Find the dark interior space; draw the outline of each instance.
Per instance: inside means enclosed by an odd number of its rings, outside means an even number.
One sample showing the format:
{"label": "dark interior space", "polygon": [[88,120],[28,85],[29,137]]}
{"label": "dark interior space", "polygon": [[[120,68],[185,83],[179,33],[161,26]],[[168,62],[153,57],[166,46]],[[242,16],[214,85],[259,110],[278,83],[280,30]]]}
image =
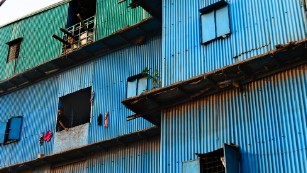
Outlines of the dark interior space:
{"label": "dark interior space", "polygon": [[78,19],[77,14],[80,14],[83,20],[85,20],[95,15],[96,13],[96,0],[74,0],[69,3],[68,16],[66,28],[68,28],[80,22],[79,17]]}
{"label": "dark interior space", "polygon": [[64,112],[64,116],[66,117],[67,123],[68,128],[69,128],[83,124],[88,123],[90,120],[91,106],[91,100],[90,102],[91,94],[91,86],[87,88],[83,89],[73,93],[67,95],[62,97],[60,97],[59,104],[59,108],[63,108]]}

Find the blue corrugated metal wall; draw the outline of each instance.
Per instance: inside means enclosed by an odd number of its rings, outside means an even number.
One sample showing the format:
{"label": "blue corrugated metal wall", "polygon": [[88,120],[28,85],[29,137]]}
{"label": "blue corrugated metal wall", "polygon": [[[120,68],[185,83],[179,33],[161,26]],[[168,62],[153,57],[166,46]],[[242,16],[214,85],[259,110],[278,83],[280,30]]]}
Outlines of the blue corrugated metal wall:
{"label": "blue corrugated metal wall", "polygon": [[[55,131],[55,124],[58,102],[58,97],[71,93],[92,85],[95,95],[94,104],[92,108],[92,121],[89,132],[89,143],[93,143],[152,127],[152,124],[142,119],[134,121],[126,121],[126,117],[133,114],[120,103],[126,96],[126,81],[128,77],[140,73],[146,67],[161,69],[161,37],[157,36],[141,46],[132,46],[104,56],[92,61],[69,70],[49,79],[30,86],[26,88],[1,97],[0,98],[0,121],[6,122],[12,116],[24,115],[24,120],[21,135],[21,140],[16,143],[0,146],[0,167],[7,166],[11,164],[27,161],[36,158],[38,153],[50,154],[52,150],[53,139],[50,143],[46,143],[42,146],[39,146],[39,134],[48,130]],[[97,126],[97,117],[101,112],[104,116],[104,112],[109,112],[109,127]]]}
{"label": "blue corrugated metal wall", "polygon": [[282,1],[278,0],[256,0],[252,1],[238,0],[227,1],[229,5],[231,28],[231,35],[226,39],[214,41],[207,45],[201,45],[200,14],[198,10],[219,1],[217,0],[195,0],[191,1],[181,0],[174,1],[170,0],[163,0],[163,47],[163,56],[165,69],[163,67],[163,85],[165,86],[178,81],[187,79],[193,76],[217,69],[222,67],[260,54],[274,49],[276,45],[306,38],[306,29],[305,25],[303,3],[299,0],[286,0]]}
{"label": "blue corrugated metal wall", "polygon": [[152,139],[131,144],[128,146],[117,147],[108,151],[103,151],[88,159],[88,165],[87,172],[92,173],[158,173],[160,168],[159,166],[160,156],[160,138],[159,137]]}
{"label": "blue corrugated metal wall", "polygon": [[307,65],[305,65],[294,69],[268,77],[264,79],[247,85],[244,92],[240,92],[236,90],[232,90],[192,102],[177,106],[164,111],[162,118],[161,159],[161,173],[181,173],[181,162],[197,158],[196,153],[204,153],[212,151],[222,147],[224,143],[233,143],[239,145],[241,152],[241,172],[274,172],[278,173],[299,172],[306,172],[307,168],[307,126],[307,112],[306,108],[307,102]]}
{"label": "blue corrugated metal wall", "polygon": [[39,137],[40,133],[45,131],[50,130],[54,131],[55,127],[56,114],[57,110],[57,93],[58,91],[57,86],[57,82],[51,79],[44,81],[24,89],[2,97],[0,99],[0,121],[5,122],[12,116],[24,116],[23,123],[21,133],[21,139],[18,143],[14,143],[6,145],[0,146],[0,167],[37,158],[38,153],[50,154],[52,151],[52,146],[53,140],[49,143],[42,146],[39,145]]}

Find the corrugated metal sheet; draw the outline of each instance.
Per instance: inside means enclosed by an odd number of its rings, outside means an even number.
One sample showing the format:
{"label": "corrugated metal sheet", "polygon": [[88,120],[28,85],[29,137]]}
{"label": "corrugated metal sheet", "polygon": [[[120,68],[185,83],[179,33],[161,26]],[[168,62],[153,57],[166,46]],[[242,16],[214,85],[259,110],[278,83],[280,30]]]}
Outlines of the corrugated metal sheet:
{"label": "corrugated metal sheet", "polygon": [[[0,53],[1,51],[0,68],[1,72],[0,79],[8,78],[9,77],[16,73],[19,73],[25,70],[35,66],[60,55],[61,47],[61,43],[52,38],[52,34],[62,35],[62,34],[59,28],[65,26],[67,13],[68,4],[64,4],[52,9],[25,19],[0,28]],[[6,43],[20,37],[23,38],[16,68],[14,72],[14,61],[6,64],[8,51],[8,46],[4,43]],[[52,24],[50,23],[52,20]]]}
{"label": "corrugated metal sheet", "polygon": [[306,108],[307,102],[307,65],[306,65],[257,81],[247,85],[244,92],[233,90],[225,92],[166,110],[163,114],[162,118],[161,161],[161,172],[181,173],[181,163],[188,160],[192,160],[197,157],[194,153],[204,153],[212,151],[222,147],[224,143],[233,143],[239,145],[241,152],[241,172],[274,172],[278,173],[297,172],[306,172],[307,164],[307,139],[306,141],[307,130],[306,126],[307,120],[306,116],[307,112]]}
{"label": "corrugated metal sheet", "polygon": [[57,110],[57,87],[56,82],[51,80],[47,80],[6,96],[0,98],[1,109],[0,107],[1,116],[0,121],[5,122],[12,116],[24,116],[22,127],[20,141],[16,143],[13,143],[8,145],[0,146],[0,167],[7,166],[14,163],[23,162],[28,160],[37,158],[38,153],[48,154],[52,153],[52,148],[53,138],[50,143],[46,143],[42,146],[39,145],[39,137],[41,132],[45,132],[48,130],[54,131],[55,127],[55,123]]}
{"label": "corrugated metal sheet", "polygon": [[[63,34],[59,29],[65,27],[67,19],[69,2],[63,4],[59,6],[23,19],[0,28],[0,56],[2,57],[0,60],[0,68],[1,72],[0,76],[0,80],[10,77],[15,74],[19,73],[43,63],[60,55],[61,53],[61,49],[62,43],[52,38],[53,33],[60,36]],[[142,8],[133,9],[128,6],[131,0],[118,4],[118,1],[108,0],[97,0],[96,25],[96,40],[109,35],[116,31],[139,22],[143,19],[149,17],[149,13],[144,13]],[[23,37],[18,61],[13,61],[7,64],[6,63],[8,51],[8,47],[5,43],[20,37]],[[16,70],[14,70],[15,64],[16,62]]]}
{"label": "corrugated metal sheet", "polygon": [[[123,49],[109,55],[96,61],[94,67],[94,80],[93,89],[95,93],[95,101],[92,110],[92,123],[90,126],[90,143],[96,142],[101,140],[112,138],[117,136],[153,126],[143,119],[139,119],[132,121],[126,121],[126,117],[134,114],[124,106],[121,102],[126,96],[126,92],[127,78],[134,75],[141,73],[145,67],[151,68],[152,70],[157,69],[161,72],[161,63],[162,59],[161,54],[161,37],[157,37],[149,41],[146,44],[132,48]],[[109,112],[109,127],[105,128],[97,125],[97,119],[100,112],[103,116],[107,112]]]}
{"label": "corrugated metal sheet", "polygon": [[300,40],[306,38],[306,30],[304,16],[304,10],[299,0],[286,1],[272,0],[268,1],[264,0],[249,1],[241,0],[226,1],[229,3],[231,30],[231,35],[225,39],[215,41],[207,45],[201,45],[200,14],[198,10],[219,1],[217,0],[201,0],[191,1],[179,0],[175,2],[169,0],[164,0],[163,4],[163,55],[165,68],[163,72],[163,85],[165,86],[178,81],[187,79],[193,76],[219,68],[260,54],[274,49],[276,44],[283,44],[291,41]]}
{"label": "corrugated metal sheet", "polygon": [[126,27],[133,25],[150,16],[147,12],[144,15],[143,8],[139,7],[133,9],[128,5],[133,1],[131,0],[127,0],[123,2],[119,3],[117,2],[119,1],[109,0],[97,0],[96,23],[96,40],[100,39],[109,35],[113,33],[114,32]]}
{"label": "corrugated metal sheet", "polygon": [[20,172],[22,173],[50,173],[50,166],[48,165],[46,166],[34,168],[33,170],[25,171]]}
{"label": "corrugated metal sheet", "polygon": [[[20,115],[24,117],[21,135],[21,140],[17,143],[0,146],[0,167],[22,162],[37,158],[38,153],[50,154],[53,150],[54,137],[49,143],[46,143],[42,146],[39,145],[39,139],[40,133],[49,130],[55,133],[55,124],[59,97],[79,90],[92,85],[95,95],[94,104],[92,108],[92,121],[89,128],[89,143],[93,143],[152,127],[152,124],[141,119],[134,121],[126,121],[126,117],[133,113],[127,109],[121,104],[121,100],[126,97],[126,81],[128,77],[140,73],[145,67],[161,69],[161,38],[157,37],[140,46],[132,46],[104,56],[96,60],[71,69],[56,76],[7,95],[0,97],[0,121],[6,122],[10,117]],[[100,113],[104,115],[108,111],[109,113],[109,127],[105,128],[97,125],[97,118]]]}
{"label": "corrugated metal sheet", "polygon": [[84,173],[86,172],[87,162],[85,161],[81,161],[73,163],[72,163],[65,165],[52,168],[50,172],[53,173]]}
{"label": "corrugated metal sheet", "polygon": [[160,137],[152,139],[131,144],[127,146],[123,146],[114,148],[106,151],[102,151],[101,153],[97,154],[89,159],[87,172],[92,173],[123,173],[159,173],[160,168],[159,164],[160,164]]}

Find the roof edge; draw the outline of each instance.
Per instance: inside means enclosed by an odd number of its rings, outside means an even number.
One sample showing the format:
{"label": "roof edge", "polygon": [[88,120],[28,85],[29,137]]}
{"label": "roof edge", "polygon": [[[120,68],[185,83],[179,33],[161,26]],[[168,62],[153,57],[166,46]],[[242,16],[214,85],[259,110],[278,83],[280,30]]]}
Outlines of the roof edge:
{"label": "roof edge", "polygon": [[14,23],[31,17],[41,13],[52,9],[62,5],[70,2],[71,1],[73,0],[63,0],[61,1],[56,3],[43,8],[33,12],[21,17],[16,19],[12,21],[10,21],[2,25],[0,25],[0,29],[4,27]]}

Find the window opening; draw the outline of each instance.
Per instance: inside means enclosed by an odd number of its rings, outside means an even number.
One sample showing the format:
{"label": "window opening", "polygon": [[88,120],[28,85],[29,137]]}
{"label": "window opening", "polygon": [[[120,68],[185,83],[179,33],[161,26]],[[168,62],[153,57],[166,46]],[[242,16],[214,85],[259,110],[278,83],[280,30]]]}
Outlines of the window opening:
{"label": "window opening", "polygon": [[19,39],[16,39],[7,43],[8,47],[9,45],[9,50],[7,59],[7,63],[11,62],[13,60],[17,59],[19,55],[20,49],[22,38],[17,38]]}
{"label": "window opening", "polygon": [[148,74],[140,73],[140,74],[133,76],[129,77],[127,80],[127,98],[139,95],[143,92],[148,90]]}
{"label": "window opening", "polygon": [[[64,96],[59,98],[58,112],[57,119],[56,129],[57,131],[61,131],[65,129],[65,128],[69,128],[84,124],[90,122],[91,106],[91,87],[89,87],[78,91]],[[64,127],[62,125],[63,123]]]}
{"label": "window opening", "polygon": [[194,160],[188,161],[182,163],[182,173],[191,173],[189,172],[198,173],[223,173],[228,172],[235,173],[239,173],[239,161],[240,159],[239,154],[239,150],[238,146],[234,145],[232,145],[224,144],[224,147],[214,151],[203,154],[196,154],[199,158]]}
{"label": "window opening", "polygon": [[63,54],[72,52],[74,50],[80,47],[88,44],[93,42],[94,40],[94,36],[96,7],[96,0],[74,0],[69,3],[68,16],[67,20],[66,29],[61,28],[60,30],[64,33],[63,36],[62,42],[63,42],[62,52]]}
{"label": "window opening", "polygon": [[223,0],[206,7],[199,10],[201,14],[201,23],[202,33],[201,31],[202,37],[202,42],[203,44],[207,44],[214,40],[221,38],[225,38],[229,35],[231,31],[230,31],[229,10],[228,3]]}
{"label": "window opening", "polygon": [[7,123],[1,122],[0,125],[0,144],[7,144],[19,141],[20,139],[20,137],[22,126],[23,117],[19,116],[15,117],[13,117],[9,119]]}

